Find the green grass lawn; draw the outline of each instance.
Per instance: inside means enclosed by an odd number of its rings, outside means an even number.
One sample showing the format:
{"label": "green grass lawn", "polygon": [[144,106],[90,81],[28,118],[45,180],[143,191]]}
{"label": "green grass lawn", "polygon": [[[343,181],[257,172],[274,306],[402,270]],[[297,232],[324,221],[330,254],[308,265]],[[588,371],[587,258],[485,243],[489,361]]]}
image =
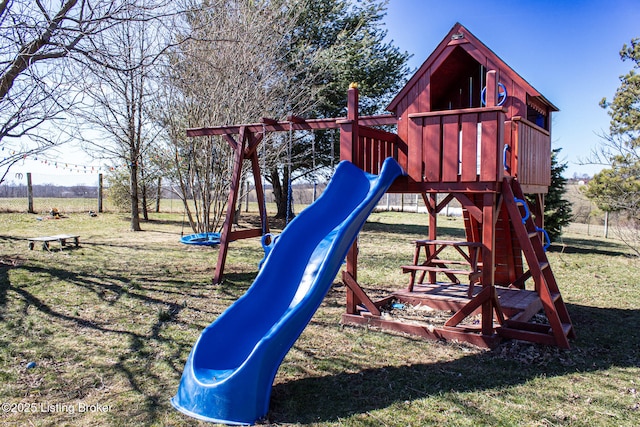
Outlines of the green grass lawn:
{"label": "green grass lawn", "polygon": [[[229,253],[224,284],[210,285],[218,249],[180,245],[182,214],[154,214],[142,232],[130,233],[127,215],[110,213],[93,218],[84,213],[69,213],[66,219],[48,220],[24,213],[1,213],[0,218],[0,400],[3,405],[0,421],[2,425],[71,426],[137,425],[180,426],[201,424],[173,410],[168,400],[175,394],[187,355],[200,332],[245,291],[252,281],[263,253],[258,239],[233,242]],[[561,245],[553,245],[549,258],[578,334],[569,351],[521,342],[505,342],[492,351],[455,343],[430,342],[403,335],[340,325],[346,291],[337,281],[325,301],[285,359],[276,376],[268,419],[263,424],[326,426],[483,426],[640,426],[640,262],[615,241],[566,234]],[[400,265],[410,262],[413,252],[412,240],[427,235],[427,216],[417,214],[373,213],[360,238],[359,280],[373,296],[405,286],[409,276],[401,274]],[[61,250],[55,242],[51,252],[28,248],[26,237],[64,233],[79,233],[81,247]],[[442,237],[463,237],[460,219],[440,219]]]}

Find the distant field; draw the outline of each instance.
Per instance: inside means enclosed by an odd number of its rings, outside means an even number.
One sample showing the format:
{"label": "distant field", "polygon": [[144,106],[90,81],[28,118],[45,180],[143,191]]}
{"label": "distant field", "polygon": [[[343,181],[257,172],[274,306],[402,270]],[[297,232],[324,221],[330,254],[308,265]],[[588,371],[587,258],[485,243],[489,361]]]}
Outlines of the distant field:
{"label": "distant field", "polygon": [[[98,203],[97,199],[89,198],[34,198],[34,212],[41,214],[47,214],[54,206],[61,212],[71,213],[97,211],[98,207]],[[0,212],[22,212],[26,213],[28,210],[28,202],[26,198],[0,198]],[[166,213],[182,213],[183,209],[182,201],[178,199],[161,199],[160,207],[160,211]],[[103,212],[119,212],[120,210],[109,201],[108,197],[103,200]],[[151,209],[155,211],[155,200]]]}

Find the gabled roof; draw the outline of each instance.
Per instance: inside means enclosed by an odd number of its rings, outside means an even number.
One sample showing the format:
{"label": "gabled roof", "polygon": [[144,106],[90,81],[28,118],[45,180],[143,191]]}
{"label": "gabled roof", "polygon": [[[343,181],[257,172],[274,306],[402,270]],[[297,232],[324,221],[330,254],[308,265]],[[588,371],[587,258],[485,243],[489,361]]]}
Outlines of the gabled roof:
{"label": "gabled roof", "polygon": [[446,36],[391,102],[387,108],[388,111],[395,111],[399,102],[407,96],[409,92],[422,76],[426,73],[428,69],[434,65],[439,66],[454,50],[458,46],[462,47],[466,52],[481,64],[486,65],[490,61],[499,69],[502,74],[506,73],[508,77],[520,86],[531,96],[536,98],[541,102],[550,107],[552,111],[558,111],[558,109],[522,77],[517,73],[490,49],[478,39],[460,23],[456,23]]}

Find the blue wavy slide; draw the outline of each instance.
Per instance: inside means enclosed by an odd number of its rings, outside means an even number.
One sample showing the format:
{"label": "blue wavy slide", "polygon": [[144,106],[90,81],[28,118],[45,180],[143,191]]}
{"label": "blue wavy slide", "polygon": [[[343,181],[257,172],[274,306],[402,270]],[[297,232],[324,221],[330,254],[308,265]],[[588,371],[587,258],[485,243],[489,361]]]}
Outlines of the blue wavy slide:
{"label": "blue wavy slide", "polygon": [[248,291],[234,303],[203,331],[188,356],[177,394],[171,400],[172,405],[181,412],[201,420],[229,424],[250,424],[267,415],[273,380],[282,361],[310,320],[326,295],[347,253],[372,210],[394,180],[404,172],[395,160],[387,157],[379,175],[367,174],[346,160],[340,163],[323,194],[311,205],[300,213],[281,233]]}

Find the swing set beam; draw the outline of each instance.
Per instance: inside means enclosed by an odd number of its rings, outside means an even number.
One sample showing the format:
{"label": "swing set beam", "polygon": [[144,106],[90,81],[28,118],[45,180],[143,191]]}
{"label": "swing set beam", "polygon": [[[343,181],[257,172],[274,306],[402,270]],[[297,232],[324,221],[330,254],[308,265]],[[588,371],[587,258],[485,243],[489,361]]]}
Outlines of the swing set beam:
{"label": "swing set beam", "polygon": [[[260,123],[241,125],[194,128],[186,130],[187,136],[191,137],[219,135],[223,137],[234,151],[234,162],[231,180],[226,213],[221,235],[217,264],[212,284],[219,284],[222,280],[229,245],[231,241],[258,237],[269,232],[263,184],[257,149],[267,132],[287,132],[301,130],[337,129],[351,121],[346,118],[305,119],[299,116],[289,115],[286,121],[279,121],[268,118],[262,118]],[[232,230],[240,189],[240,183],[244,161],[250,161],[255,184],[257,199],[260,212],[261,228],[236,231]],[[397,123],[396,117],[388,114],[383,115],[365,116],[358,118],[359,123],[373,126],[378,125],[393,125]]]}
{"label": "swing set beam", "polygon": [[[338,129],[343,124],[349,120],[345,117],[339,118],[305,119],[295,116],[289,116],[287,121],[277,121],[273,119],[263,118],[261,123],[256,123],[244,125],[221,126],[211,127],[191,128],[186,131],[188,137],[219,135],[236,135],[240,134],[242,128],[251,133],[262,133],[263,129],[267,132],[288,132],[291,125],[293,131],[302,130]],[[394,115],[386,114],[380,115],[362,116],[358,118],[359,125],[370,126],[397,125],[397,119]]]}

